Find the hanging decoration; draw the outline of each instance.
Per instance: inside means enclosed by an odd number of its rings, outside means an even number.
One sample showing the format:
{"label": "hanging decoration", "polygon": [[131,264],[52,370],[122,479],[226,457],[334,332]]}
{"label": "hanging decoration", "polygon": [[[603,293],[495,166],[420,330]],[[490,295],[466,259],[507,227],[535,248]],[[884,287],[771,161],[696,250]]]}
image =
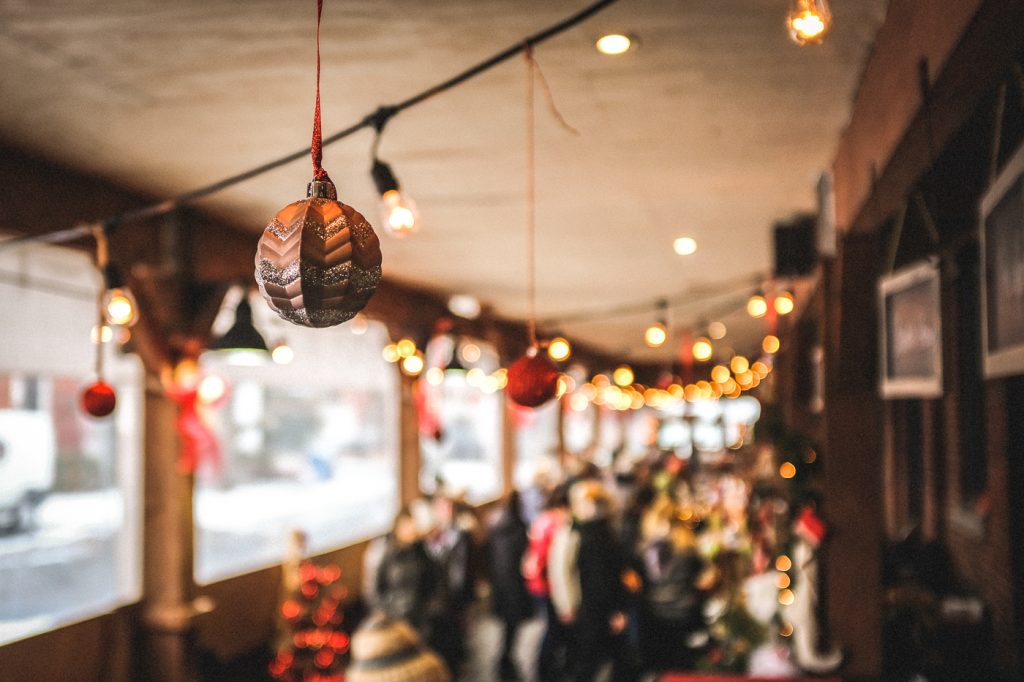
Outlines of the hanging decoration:
{"label": "hanging decoration", "polygon": [[419,228],[419,216],[415,203],[407,194],[401,191],[401,187],[389,164],[379,159],[378,152],[383,128],[393,114],[393,110],[382,106],[375,115],[374,127],[375,135],[371,153],[372,159],[371,174],[377,191],[381,198],[380,207],[382,224],[386,233],[397,238],[403,238]]}
{"label": "hanging decoration", "polygon": [[165,388],[166,395],[178,405],[178,414],[175,425],[181,445],[178,461],[178,472],[184,475],[194,474],[204,463],[215,473],[219,472],[222,464],[220,444],[216,435],[205,419],[204,408],[220,406],[226,399],[228,391],[225,381],[216,375],[201,376],[195,360],[187,359],[179,362]]}
{"label": "hanging decoration", "polygon": [[827,0],[792,0],[790,11],[787,18],[787,22],[792,40],[801,46],[811,43],[820,44],[831,27],[831,13],[829,9]]}
{"label": "hanging decoration", "polygon": [[557,390],[559,372],[546,355],[538,352],[540,347],[536,331],[536,273],[535,250],[535,165],[534,102],[534,74],[537,67],[532,54],[532,49],[528,44],[524,50],[527,75],[526,84],[526,149],[527,267],[529,316],[528,323],[529,346],[525,354],[508,367],[507,393],[513,401],[525,407],[536,407],[555,397]]}
{"label": "hanging decoration", "polygon": [[[80,402],[83,411],[92,417],[101,418],[109,416],[116,408],[116,393],[112,386],[104,380],[104,354],[105,337],[104,330],[107,322],[106,307],[107,290],[105,276],[104,283],[98,295],[98,309],[97,336],[94,340],[95,346],[95,367],[96,381],[86,388],[81,395]],[[108,240],[104,227],[96,225],[93,229],[93,234],[96,244],[96,264],[101,274],[105,275],[109,264]]]}
{"label": "hanging decoration", "polygon": [[322,166],[322,144],[320,98],[320,22],[323,0],[317,0],[317,57],[316,94],[311,151],[314,176],[307,189],[307,198],[293,203],[280,210],[264,231],[257,248],[255,278],[270,308],[284,319],[298,325],[313,327],[329,327],[345,322],[362,310],[374,293],[381,277],[381,255],[378,237],[364,217],[352,207],[338,201],[336,187]]}

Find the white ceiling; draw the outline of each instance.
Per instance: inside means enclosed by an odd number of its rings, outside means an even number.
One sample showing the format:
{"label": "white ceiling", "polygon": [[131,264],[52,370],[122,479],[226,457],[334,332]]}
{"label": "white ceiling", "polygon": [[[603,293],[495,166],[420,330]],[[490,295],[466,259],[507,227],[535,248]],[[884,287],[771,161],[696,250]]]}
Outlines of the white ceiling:
{"label": "white ceiling", "polygon": [[[538,106],[537,194],[539,315],[551,317],[656,300],[690,290],[698,292],[672,315],[680,328],[719,318],[729,290],[770,269],[772,221],[813,208],[815,176],[829,164],[867,51],[886,10],[887,0],[832,0],[835,28],[825,45],[800,48],[789,41],[783,24],[788,0],[625,0],[537,49],[536,54],[564,117],[582,133],[572,137]],[[308,145],[313,94],[315,9],[313,0],[177,0],[173,2],[0,0],[0,135],[36,152],[158,196],[169,196],[214,181]],[[418,204],[424,228],[406,241],[383,240],[385,276],[449,291],[472,293],[504,315],[522,318],[526,310],[524,212],[524,65],[516,59],[393,119],[386,131],[380,152]],[[588,0],[326,0],[322,28],[324,134],[352,125],[378,106],[401,100],[586,6]],[[304,159],[204,200],[203,207],[252,228],[255,235],[280,206],[303,196],[311,165]],[[343,199],[376,219],[376,198],[368,172],[371,132],[365,131],[325,149],[325,163]],[[608,350],[647,360],[675,354],[642,350],[641,331],[653,314],[562,324],[560,329]],[[601,55],[593,49],[594,37],[611,30],[638,35],[640,48],[617,58]],[[737,314],[727,342],[742,348],[757,335],[757,327]],[[672,252],[672,240],[682,234],[697,238],[699,251],[685,259]]]}

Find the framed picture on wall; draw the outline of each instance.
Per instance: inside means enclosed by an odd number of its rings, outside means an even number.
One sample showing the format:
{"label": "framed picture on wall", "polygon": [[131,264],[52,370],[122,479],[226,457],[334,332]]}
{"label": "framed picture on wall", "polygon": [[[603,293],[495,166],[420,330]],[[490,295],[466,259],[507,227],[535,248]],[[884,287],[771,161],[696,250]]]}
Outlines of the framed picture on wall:
{"label": "framed picture on wall", "polygon": [[982,200],[980,218],[983,365],[985,378],[1000,377],[1024,373],[1024,145],[1011,158]]}
{"label": "framed picture on wall", "polygon": [[922,397],[927,398],[942,396],[943,389],[941,334],[940,281],[938,264],[929,261],[904,268],[880,280],[878,285],[880,320],[880,392],[884,398]]}

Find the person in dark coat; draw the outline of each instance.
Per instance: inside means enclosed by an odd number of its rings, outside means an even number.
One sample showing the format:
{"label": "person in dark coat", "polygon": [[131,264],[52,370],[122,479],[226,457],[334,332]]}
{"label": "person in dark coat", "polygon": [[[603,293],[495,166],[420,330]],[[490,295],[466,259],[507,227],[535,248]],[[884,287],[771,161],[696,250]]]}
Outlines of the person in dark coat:
{"label": "person in dark coat", "polygon": [[655,671],[680,670],[692,669],[696,661],[696,653],[690,645],[694,634],[704,626],[703,615],[704,594],[697,585],[705,570],[704,563],[695,550],[695,535],[678,516],[674,504],[651,509],[646,519],[648,541],[642,552],[645,573],[640,638],[643,658],[648,668]]}
{"label": "person in dark coat", "polygon": [[519,493],[514,490],[507,495],[494,523],[489,529],[486,543],[491,591],[491,601],[493,614],[503,622],[504,632],[502,652],[499,661],[499,675],[502,680],[519,680],[520,676],[512,657],[517,631],[521,623],[533,615],[533,605],[521,571],[522,560],[528,545],[527,525],[522,515]]}
{"label": "person in dark coat", "polygon": [[585,482],[574,486],[569,495],[574,518],[573,531],[578,534],[578,548],[576,556],[579,590],[579,605],[574,620],[577,648],[572,679],[576,682],[589,682],[595,679],[602,665],[610,658],[613,664],[613,680],[634,680],[636,676],[625,634],[629,597],[624,581],[629,566],[610,522],[611,502],[603,488],[597,482]]}
{"label": "person in dark coat", "polygon": [[405,620],[414,626],[425,639],[430,639],[432,618],[438,609],[438,591],[441,581],[437,566],[428,555],[409,508],[403,508],[396,517],[394,528],[387,538],[386,545],[377,570],[375,585],[378,605],[390,618]]}

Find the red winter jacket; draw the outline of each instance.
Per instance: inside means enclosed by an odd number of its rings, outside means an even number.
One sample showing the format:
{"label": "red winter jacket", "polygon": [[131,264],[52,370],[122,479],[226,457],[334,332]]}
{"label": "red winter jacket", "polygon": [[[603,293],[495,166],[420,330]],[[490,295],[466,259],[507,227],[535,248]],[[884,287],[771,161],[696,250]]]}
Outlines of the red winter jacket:
{"label": "red winter jacket", "polygon": [[530,528],[528,549],[524,556],[522,569],[528,591],[533,595],[539,597],[547,597],[550,593],[550,587],[547,570],[550,550],[555,533],[568,519],[567,510],[556,508],[543,511],[535,520]]}

